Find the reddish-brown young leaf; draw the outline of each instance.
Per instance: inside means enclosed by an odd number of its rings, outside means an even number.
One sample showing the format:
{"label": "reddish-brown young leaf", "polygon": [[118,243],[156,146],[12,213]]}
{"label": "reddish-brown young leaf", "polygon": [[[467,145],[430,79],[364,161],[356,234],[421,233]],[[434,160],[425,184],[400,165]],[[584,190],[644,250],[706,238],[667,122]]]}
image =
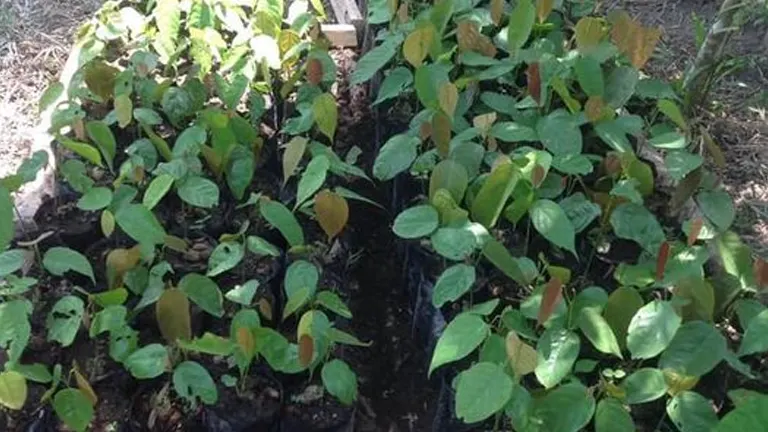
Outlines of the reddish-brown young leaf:
{"label": "reddish-brown young leaf", "polygon": [[258,302],[258,307],[260,312],[266,319],[271,321],[273,319],[273,315],[271,303],[265,298],[261,298]]}
{"label": "reddish-brown young leaf", "polygon": [[421,140],[426,140],[430,138],[432,134],[432,126],[431,122],[424,121],[426,122],[421,123],[420,130],[419,132]]}
{"label": "reddish-brown young leaf", "polygon": [[602,118],[605,106],[603,99],[599,96],[590,96],[585,106],[585,110],[587,118],[590,122],[594,123]]}
{"label": "reddish-brown young leaf", "polygon": [[691,221],[690,230],[689,232],[687,244],[689,247],[696,243],[697,241],[703,226],[703,220],[701,217],[697,217]]}
{"label": "reddish-brown young leaf", "polygon": [[299,362],[303,367],[307,367],[311,363],[314,351],[314,346],[312,336],[305,334],[300,337],[298,342],[299,348]]}
{"label": "reddish-brown young leaf", "polygon": [[504,7],[504,0],[491,0],[491,18],[495,26],[499,26],[503,17]]}
{"label": "reddish-brown young leaf", "polygon": [[449,148],[451,137],[452,122],[449,116],[441,111],[437,111],[433,116],[432,121],[432,139],[439,153],[443,157],[447,157],[449,152]]}
{"label": "reddish-brown young leaf", "polygon": [[622,168],[621,161],[620,157],[614,153],[610,153],[606,155],[604,161],[605,173],[612,177],[622,172]]}
{"label": "reddish-brown young leaf", "polygon": [[661,245],[659,250],[659,254],[657,259],[655,280],[659,281],[663,279],[666,266],[669,258],[670,248],[669,243],[665,241]]}
{"label": "reddish-brown young leaf", "polygon": [[760,257],[757,257],[753,265],[754,274],[757,286],[761,289],[767,287],[768,287],[768,264],[765,260]]}
{"label": "reddish-brown young leaf", "polygon": [[457,40],[460,52],[474,51],[489,57],[495,57],[497,53],[497,50],[490,38],[480,33],[475,22],[467,19],[458,23],[457,34]]}
{"label": "reddish-brown young leaf", "polygon": [[536,6],[537,14],[538,19],[539,23],[544,23],[552,11],[554,7],[554,0],[537,0]]}
{"label": "reddish-brown young leaf", "polygon": [[87,134],[85,128],[85,124],[83,119],[79,118],[73,122],[72,127],[76,138],[80,141],[84,141],[88,139]]}
{"label": "reddish-brown young leaf", "polygon": [[541,81],[538,63],[533,63],[528,66],[526,71],[527,83],[528,92],[534,100],[538,103],[540,103],[541,97]]}
{"label": "reddish-brown young leaf", "polygon": [[556,306],[562,298],[562,291],[563,285],[559,278],[553,276],[545,287],[537,319],[539,325],[545,323],[550,317],[554,311]]}
{"label": "reddish-brown young leaf", "polygon": [[256,345],[255,347],[255,340],[252,332],[248,328],[244,327],[238,327],[236,334],[236,339],[238,344],[247,357],[253,357],[255,354]]}
{"label": "reddish-brown young leaf", "polygon": [[307,63],[306,70],[306,76],[308,82],[314,85],[318,85],[322,81],[323,75],[323,69],[322,64],[319,59],[315,58],[310,58]]}
{"label": "reddish-brown young leaf", "polygon": [[545,172],[544,168],[540,165],[536,164],[533,169],[531,175],[531,179],[534,187],[538,187],[545,178]]}

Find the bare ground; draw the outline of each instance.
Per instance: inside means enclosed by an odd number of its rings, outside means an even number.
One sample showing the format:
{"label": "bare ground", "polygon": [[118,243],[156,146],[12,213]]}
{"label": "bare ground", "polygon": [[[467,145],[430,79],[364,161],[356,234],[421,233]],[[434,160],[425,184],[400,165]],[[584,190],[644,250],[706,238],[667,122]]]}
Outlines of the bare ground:
{"label": "bare ground", "polygon": [[[728,168],[722,173],[725,185],[735,198],[738,206],[737,229],[758,254],[768,259],[768,24],[768,11],[756,13],[757,23],[750,24],[733,44],[731,54],[740,68],[719,83],[713,94],[711,107],[702,114],[702,119],[725,152]],[[102,0],[0,0],[0,177],[12,172],[28,152],[37,122],[37,101],[44,88],[57,76],[65,61],[75,28],[91,15]],[[614,0],[603,2],[606,8],[621,7],[645,23],[664,27],[664,37],[650,66],[651,73],[673,79],[680,77],[696,53],[694,16],[703,21],[705,27],[714,20],[720,0]]]}

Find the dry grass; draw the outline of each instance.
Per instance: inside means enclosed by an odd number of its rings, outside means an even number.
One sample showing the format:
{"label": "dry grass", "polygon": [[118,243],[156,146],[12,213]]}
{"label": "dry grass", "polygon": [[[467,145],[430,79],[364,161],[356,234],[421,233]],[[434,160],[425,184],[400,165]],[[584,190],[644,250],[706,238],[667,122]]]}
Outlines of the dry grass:
{"label": "dry grass", "polygon": [[28,152],[34,129],[38,122],[37,102],[42,92],[61,70],[71,46],[73,31],[97,9],[101,0],[0,0],[0,132],[0,177],[12,172]]}

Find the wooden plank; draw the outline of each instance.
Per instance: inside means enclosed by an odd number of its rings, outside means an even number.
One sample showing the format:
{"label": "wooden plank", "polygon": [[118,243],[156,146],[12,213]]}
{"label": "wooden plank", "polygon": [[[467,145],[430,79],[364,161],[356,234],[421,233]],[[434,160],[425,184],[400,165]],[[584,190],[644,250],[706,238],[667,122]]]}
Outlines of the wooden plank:
{"label": "wooden plank", "polygon": [[351,24],[321,24],[321,30],[329,40],[334,47],[357,47],[358,45],[357,30],[355,26]]}
{"label": "wooden plank", "polygon": [[359,28],[363,23],[363,17],[358,7],[357,3],[353,0],[330,0],[331,6],[334,12],[336,19],[339,24],[352,24]]}

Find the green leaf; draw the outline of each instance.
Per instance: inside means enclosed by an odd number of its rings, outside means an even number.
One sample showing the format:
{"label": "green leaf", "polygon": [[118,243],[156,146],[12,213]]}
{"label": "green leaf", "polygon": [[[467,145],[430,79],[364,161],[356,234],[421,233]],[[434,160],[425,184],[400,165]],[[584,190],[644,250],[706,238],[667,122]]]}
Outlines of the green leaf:
{"label": "green leaf", "polygon": [[97,120],[93,120],[86,123],[86,130],[89,137],[97,146],[100,150],[110,170],[113,171],[113,164],[117,147],[115,138],[110,128],[105,122]]}
{"label": "green leaf", "polygon": [[613,354],[620,358],[623,358],[618,342],[611,328],[599,311],[592,308],[587,308],[581,311],[578,320],[578,326],[598,351],[608,354]]}
{"label": "green leaf", "polygon": [[198,397],[204,403],[210,405],[216,404],[218,397],[217,387],[213,379],[205,368],[198,363],[193,361],[184,361],[175,368],[172,378],[174,389],[179,396],[194,406]]}
{"label": "green leaf", "polygon": [[281,203],[276,201],[261,201],[259,208],[262,217],[274,227],[278,229],[292,247],[303,245],[305,240],[303,231],[297,220],[291,211]]}
{"label": "green leaf", "polygon": [[119,127],[124,129],[126,127],[130,124],[132,119],[133,103],[128,94],[122,94],[115,97],[114,102],[114,111],[117,118],[118,123]]}
{"label": "green leaf", "polygon": [[41,96],[39,100],[38,107],[38,114],[40,114],[48,109],[63,93],[65,89],[64,84],[59,81],[57,81],[50,84],[44,91]]}
{"label": "green leaf", "polygon": [[579,383],[573,382],[561,386],[549,392],[543,397],[534,400],[533,411],[531,416],[533,421],[539,424],[542,431],[553,432],[571,432],[583,430],[592,418],[595,408],[595,401],[590,390]]}
{"label": "green leaf", "polygon": [[58,341],[62,346],[66,347],[72,344],[80,328],[84,312],[84,302],[79,298],[68,294],[57,301],[47,316],[46,325],[48,332],[48,341]]}
{"label": "green leaf", "polygon": [[535,141],[539,140],[537,133],[533,128],[513,122],[498,122],[493,125],[489,131],[489,135],[506,142]]}
{"label": "green leaf", "polygon": [[513,387],[513,382],[509,375],[497,364],[482,362],[474,365],[469,369],[461,373],[457,378],[458,383],[456,390],[455,411],[458,418],[469,424],[482,421],[501,411],[512,397]]}
{"label": "green leaf", "polygon": [[722,190],[715,191],[702,191],[697,195],[696,200],[699,208],[702,212],[721,232],[730,228],[735,218],[735,211],[733,201],[728,193]]}
{"label": "green leaf", "polygon": [[675,311],[670,302],[655,300],[639,309],[632,318],[628,328],[627,341],[627,346],[632,355],[632,359],[647,359],[655,357],[668,347],[681,324],[682,319]]}
{"label": "green leaf", "polygon": [[29,320],[32,310],[31,304],[25,300],[11,300],[0,304],[0,346],[7,350],[8,356],[8,360],[13,363],[18,362],[22,354],[28,343],[31,332],[31,328]]}
{"label": "green leaf", "polygon": [[687,145],[687,141],[685,137],[677,132],[669,132],[654,136],[648,140],[648,143],[657,148],[668,150],[683,150]]}
{"label": "green leaf", "polygon": [[413,75],[409,69],[403,66],[399,66],[391,71],[384,79],[381,85],[376,99],[372,105],[376,105],[386,100],[398,97],[408,89],[413,83]]}
{"label": "green leaf", "polygon": [[140,107],[133,110],[133,117],[139,122],[150,126],[154,126],[159,125],[163,123],[162,117],[154,110],[149,108]]}
{"label": "green leaf", "polygon": [[614,69],[608,76],[605,87],[604,99],[607,105],[613,108],[619,108],[625,105],[634,93],[637,84],[639,80],[639,71],[633,67],[627,66],[622,66]]}
{"label": "green leaf", "polygon": [[496,167],[490,175],[486,178],[479,191],[472,202],[471,212],[473,220],[481,224],[490,230],[495,225],[514,189],[520,178],[519,171],[515,164],[507,163]]}
{"label": "green leaf", "polygon": [[655,216],[647,209],[642,205],[634,203],[625,203],[616,207],[610,217],[610,222],[616,236],[620,238],[634,241],[644,248],[644,250],[653,256],[657,256],[662,243],[667,239],[661,226]]}
{"label": "green leaf", "polygon": [[418,137],[402,134],[398,134],[390,138],[381,148],[374,162],[373,173],[377,179],[386,181],[392,179],[398,174],[408,169],[416,158],[417,154],[417,150],[421,142]]}
{"label": "green leaf", "polygon": [[216,317],[222,317],[224,313],[222,294],[217,284],[211,279],[202,275],[193,273],[189,273],[179,281],[178,288],[182,291],[196,304],[203,310]]}
{"label": "green leaf", "polygon": [[685,119],[679,107],[674,101],[666,99],[662,99],[657,102],[657,106],[660,112],[661,112],[676,124],[680,129],[687,130],[687,124]]}
{"label": "green leaf", "polygon": [[437,308],[441,307],[446,303],[458,300],[460,298],[470,290],[475,281],[476,276],[474,267],[466,264],[456,264],[446,269],[440,276],[435,283],[432,295],[432,304]]}
{"label": "green leaf", "polygon": [[523,47],[529,37],[535,23],[536,15],[536,9],[531,0],[519,0],[509,16],[509,24],[507,28],[507,37],[508,51],[513,54]]}
{"label": "green leaf", "polygon": [[95,211],[108,207],[112,200],[112,191],[106,187],[96,187],[91,189],[78,200],[77,207],[86,211]]}
{"label": "green leaf", "polygon": [[765,336],[768,332],[768,310],[764,310],[749,321],[745,331],[744,336],[739,347],[738,354],[739,357],[759,353],[763,353],[768,351],[768,340]]}
{"label": "green leaf", "polygon": [[549,389],[560,383],[566,376],[570,374],[573,366],[578,357],[580,346],[580,341],[578,335],[566,329],[551,327],[542,334],[537,343],[536,350],[538,354],[538,363],[534,372],[540,383]]}
{"label": "green leaf", "polygon": [[434,63],[430,63],[422,66],[416,69],[414,78],[415,84],[415,88],[417,97],[424,107],[431,109],[435,111],[440,110],[439,101],[439,90],[443,84],[450,81],[448,74],[450,67],[444,64]]}
{"label": "green leaf", "polygon": [[231,77],[231,82],[229,82],[217,74],[214,76],[218,95],[224,103],[226,107],[232,110],[236,110],[239,103],[249,84],[249,80],[244,74],[236,74]]}
{"label": "green leaf", "polygon": [[356,337],[352,335],[342,331],[335,328],[330,328],[328,331],[328,338],[330,342],[354,346],[363,347],[368,347],[372,345],[372,342],[365,343],[361,341]]}
{"label": "green leaf", "polygon": [[333,141],[338,121],[338,109],[335,98],[329,93],[323,93],[315,98],[312,106],[313,118],[319,129],[329,140]]}
{"label": "green leaf", "polygon": [[302,175],[298,185],[297,198],[295,208],[297,208],[312,196],[316,192],[320,189],[325,182],[328,171],[330,167],[330,160],[324,155],[318,155],[309,162],[306,169]]}
{"label": "green leaf", "polygon": [[161,63],[167,63],[176,50],[176,45],[180,28],[180,24],[181,8],[178,0],[158,0],[155,8],[153,12],[158,29],[158,34],[154,46],[160,56]]}
{"label": "green leaf", "polygon": [[727,231],[719,236],[714,240],[722,260],[723,267],[727,274],[734,277],[738,281],[742,289],[749,290],[754,290],[756,287],[756,283],[752,264],[751,251],[749,247],[742,242],[737,234],[731,231]]}
{"label": "green leaf", "polygon": [[233,148],[228,161],[226,172],[227,183],[230,189],[237,200],[242,200],[245,194],[246,190],[250,185],[255,171],[255,162],[253,152],[242,145],[238,145]]}
{"label": "green leaf", "polygon": [[[186,341],[178,338],[177,342],[178,346],[184,350],[213,355],[224,356],[231,354],[234,348],[234,343],[229,339],[207,332],[202,335],[202,337],[196,338],[191,341]],[[233,326],[235,321],[233,317]]]}
{"label": "green leaf", "polygon": [[15,231],[14,224],[14,205],[9,191],[0,184],[0,250],[4,250],[10,243],[14,236]]}
{"label": "green leaf", "polygon": [[25,262],[27,254],[23,249],[11,249],[0,253],[0,277],[6,276],[22,268]]}
{"label": "green leaf", "polygon": [[354,71],[350,76],[350,85],[357,85],[369,80],[385,65],[396,55],[404,38],[402,34],[398,33],[385,39],[382,43],[366,53],[357,63]]}
{"label": "green leaf", "polygon": [[57,392],[53,400],[53,407],[58,418],[70,429],[79,432],[85,431],[90,423],[94,415],[94,408],[91,402],[85,394],[78,389],[72,388],[67,388]]}
{"label": "green leaf", "polygon": [[259,286],[258,280],[252,279],[240,285],[237,285],[232,289],[225,293],[225,298],[233,302],[246,306],[250,306]]}
{"label": "green leaf", "polygon": [[128,204],[120,207],[115,216],[115,220],[120,228],[133,239],[142,244],[153,245],[165,243],[166,232],[160,224],[154,214],[144,206],[139,204]]}
{"label": "green leaf", "polygon": [[538,136],[545,148],[551,152],[554,156],[561,155],[577,155],[582,152],[583,142],[581,131],[573,119],[568,115],[560,111],[556,111],[545,117],[543,117],[537,122],[536,127]]}
{"label": "green leaf", "polygon": [[322,382],[324,386],[329,393],[337,398],[345,405],[351,405],[356,401],[358,390],[357,376],[346,363],[339,359],[335,359],[324,364],[321,373]]}
{"label": "green leaf", "polygon": [[663,373],[660,369],[650,368],[643,368],[634,372],[622,381],[620,387],[625,391],[626,397],[626,402],[630,404],[638,404],[652,401],[661,398],[666,394],[668,387]]}
{"label": "green leaf", "polygon": [[597,60],[590,56],[580,56],[576,62],[574,69],[580,86],[588,96],[602,97],[604,94],[605,86],[603,78],[603,72],[600,64]]}
{"label": "green leaf", "polygon": [[739,405],[722,419],[715,429],[715,432],[754,431],[758,431],[764,428],[768,421],[768,396],[760,395],[748,399]]}
{"label": "green leaf", "polygon": [[495,239],[491,238],[486,241],[482,250],[483,256],[493,264],[508,277],[523,286],[528,285],[534,278],[527,278],[521,266],[521,261],[513,257],[503,244]]}
{"label": "green leaf", "polygon": [[344,318],[352,319],[352,313],[342,299],[335,293],[331,291],[322,291],[317,293],[316,300],[318,304]]}
{"label": "green leaf", "polygon": [[686,376],[701,377],[709,372],[724,359],[727,349],[726,340],[719,331],[710,324],[702,321],[692,321],[684,324],[678,329],[669,345],[659,358],[658,367],[662,369],[671,369],[680,374]]}
{"label": "green leaf", "polygon": [[0,405],[4,406],[12,410],[21,410],[26,402],[28,390],[27,382],[24,376],[16,371],[6,370],[0,374]]}
{"label": "green leaf", "polygon": [[162,199],[170,189],[175,179],[169,174],[161,174],[154,178],[145,191],[143,198],[142,203],[147,209],[152,210]]}
{"label": "green leaf", "polygon": [[214,182],[206,178],[198,176],[190,176],[178,184],[177,192],[180,198],[187,203],[193,206],[205,208],[212,208],[218,205],[219,201],[219,188]]}
{"label": "green leaf", "polygon": [[163,374],[170,365],[170,361],[167,349],[163,345],[155,343],[143,347],[135,351],[126,358],[123,364],[134,377],[138,379],[150,379],[155,378]]}
{"label": "green leaf", "polygon": [[666,156],[664,161],[671,178],[677,181],[681,180],[688,174],[703,164],[703,159],[700,155],[690,153],[686,151],[670,151]]}
{"label": "green leaf", "polygon": [[618,400],[611,398],[602,398],[598,404],[595,414],[595,432],[634,432],[636,429],[630,414]]}
{"label": "green leaf", "polygon": [[595,219],[601,215],[601,210],[600,206],[593,202],[588,200],[582,192],[577,192],[568,196],[559,202],[559,205],[570,221],[574,228],[575,233],[579,233],[585,230]]}
{"label": "green leaf", "polygon": [[550,200],[546,200],[542,199],[535,202],[529,211],[532,223],[534,227],[541,235],[552,243],[569,251],[575,256],[577,256],[575,248],[575,230],[573,225],[563,209],[556,203]]}
{"label": "green leaf", "polygon": [[56,276],[63,276],[66,271],[74,271],[90,278],[95,285],[95,277],[90,263],[86,257],[78,252],[68,248],[62,247],[54,247],[47,250],[43,258],[43,266],[52,274]]}
{"label": "green leaf", "polygon": [[667,404],[666,411],[670,418],[681,432],[713,431],[717,425],[718,421],[718,417],[714,410],[712,401],[693,391],[684,391],[677,395]]}
{"label": "green leaf", "polygon": [[126,322],[127,310],[125,306],[119,305],[113,305],[105,308],[95,314],[92,319],[89,331],[89,336],[93,338],[105,332],[114,332],[126,327]]}
{"label": "green leaf", "polygon": [[464,166],[456,161],[450,159],[446,159],[438,163],[434,168],[430,177],[429,190],[429,197],[431,201],[434,197],[435,193],[440,189],[444,189],[450,192],[453,199],[458,203],[462,201],[469,182],[468,175]]}
{"label": "green leaf", "polygon": [[222,242],[212,252],[208,261],[208,271],[206,275],[209,277],[214,277],[232,269],[243,259],[245,251],[241,244],[234,242]]}
{"label": "green leaf", "polygon": [[489,331],[489,326],[478,316],[471,314],[460,314],[453,319],[446,327],[437,342],[429,367],[429,376],[436,369],[441,366],[461,359],[465,357],[475,350],[485,339]]}
{"label": "green leaf", "polygon": [[77,141],[61,136],[57,136],[57,141],[65,148],[72,151],[88,161],[102,168],[102,158],[98,149],[88,144]]}
{"label": "green leaf", "polygon": [[287,303],[284,309],[283,316],[284,318],[290,315],[309,302],[316,292],[319,279],[319,273],[317,267],[308,261],[300,260],[292,263],[286,271],[285,278],[284,287],[287,299]]}
{"label": "green leaf", "polygon": [[439,222],[439,216],[437,210],[433,207],[429,205],[420,205],[406,209],[396,217],[392,230],[399,238],[412,239],[423,237],[431,234],[438,228]]}
{"label": "green leaf", "polygon": [[248,236],[246,239],[246,244],[249,251],[257,255],[262,256],[269,256],[276,257],[280,256],[280,250],[275,246],[264,239],[260,237],[256,236]]}
{"label": "green leaf", "polygon": [[189,92],[183,88],[177,87],[169,87],[163,94],[161,102],[161,106],[163,111],[167,116],[173,125],[180,128],[183,127],[182,121],[192,113],[194,102]]}
{"label": "green leaf", "polygon": [[626,347],[626,338],[629,325],[633,317],[639,309],[643,307],[643,299],[634,287],[622,286],[613,291],[609,296],[603,312],[603,316],[615,335],[619,344],[622,349]]}
{"label": "green leaf", "polygon": [[434,232],[430,237],[431,243],[436,252],[449,260],[460,261],[466,258],[474,252],[477,246],[477,240],[474,233],[468,229],[462,228],[457,228],[448,227],[441,228]]}

